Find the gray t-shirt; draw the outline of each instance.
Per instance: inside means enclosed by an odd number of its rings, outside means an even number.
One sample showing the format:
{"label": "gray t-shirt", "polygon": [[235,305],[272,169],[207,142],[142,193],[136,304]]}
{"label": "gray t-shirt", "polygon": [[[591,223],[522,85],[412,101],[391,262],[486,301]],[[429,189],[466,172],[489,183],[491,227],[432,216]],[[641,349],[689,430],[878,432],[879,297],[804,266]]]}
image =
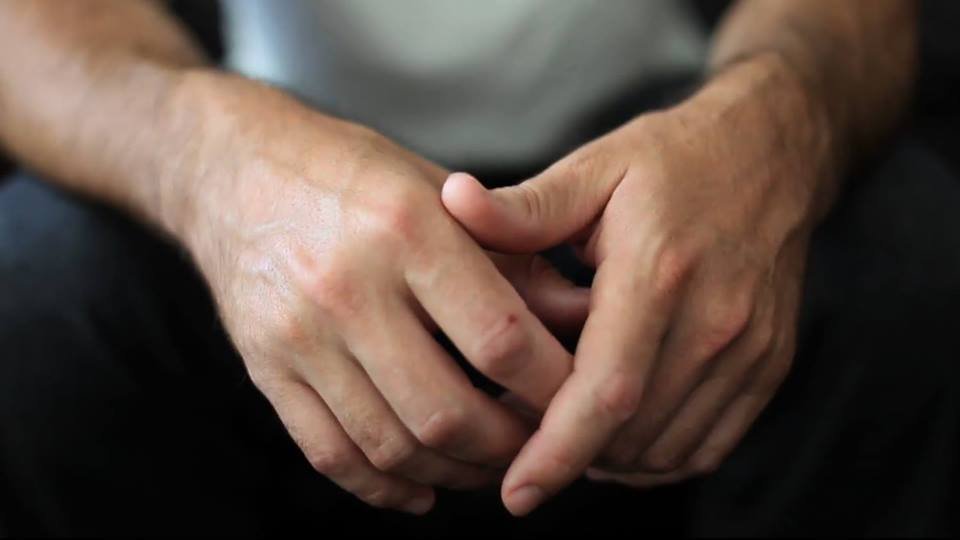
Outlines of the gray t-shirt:
{"label": "gray t-shirt", "polygon": [[369,125],[443,164],[492,163],[506,166],[541,157],[543,152],[568,139],[575,119],[594,107],[653,76],[698,69],[705,58],[706,38],[685,3],[674,0],[232,0],[224,2],[229,66],[236,71],[286,87],[322,110]]}

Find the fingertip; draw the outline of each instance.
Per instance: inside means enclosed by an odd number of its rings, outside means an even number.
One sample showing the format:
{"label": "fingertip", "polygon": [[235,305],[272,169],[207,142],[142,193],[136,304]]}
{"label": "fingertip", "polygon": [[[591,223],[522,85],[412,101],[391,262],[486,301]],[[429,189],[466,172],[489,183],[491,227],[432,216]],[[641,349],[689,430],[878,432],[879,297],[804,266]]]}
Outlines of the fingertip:
{"label": "fingertip", "polygon": [[423,493],[419,494],[414,498],[407,502],[402,508],[402,510],[408,513],[420,516],[424,515],[430,512],[434,506],[436,501],[436,497],[435,490],[431,488],[426,488]]}
{"label": "fingertip", "polygon": [[474,185],[478,186],[482,188],[482,184],[474,176],[469,173],[461,171],[452,172],[448,177],[444,185],[451,184]]}
{"label": "fingertip", "polygon": [[527,515],[539,506],[546,497],[544,490],[538,486],[531,484],[519,487],[503,494],[502,499],[507,510],[514,516],[519,517]]}
{"label": "fingertip", "polygon": [[483,239],[484,234],[494,230],[497,222],[496,213],[490,202],[486,188],[474,177],[468,173],[458,172],[450,175],[445,182],[441,190],[441,200],[448,212],[464,226],[474,234],[480,234]]}
{"label": "fingertip", "polygon": [[501,487],[501,499],[506,509],[513,515],[518,517],[528,514],[546,499],[546,493],[541,484],[537,479],[536,471],[531,469],[528,463],[531,442],[535,442],[539,432],[533,435],[528,443],[517,456],[505,474]]}
{"label": "fingertip", "polygon": [[450,210],[460,210],[468,208],[478,200],[478,196],[481,197],[486,190],[484,186],[473,176],[464,172],[454,172],[448,176],[441,189],[441,198],[445,206]]}

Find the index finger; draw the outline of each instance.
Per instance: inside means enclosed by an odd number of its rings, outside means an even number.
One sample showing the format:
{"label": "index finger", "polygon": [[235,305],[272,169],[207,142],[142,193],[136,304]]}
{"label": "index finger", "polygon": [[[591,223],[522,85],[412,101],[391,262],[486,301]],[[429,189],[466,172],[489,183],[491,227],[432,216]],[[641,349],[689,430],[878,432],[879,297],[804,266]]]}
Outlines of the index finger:
{"label": "index finger", "polygon": [[[515,393],[538,410],[543,410],[572,369],[573,357],[531,312],[513,286],[502,276],[486,253],[451,219],[451,225],[436,233],[434,247],[426,249],[408,268],[407,283],[421,305],[473,366],[486,376]],[[444,250],[439,256],[431,250]]]}
{"label": "index finger", "polygon": [[607,259],[599,268],[594,282],[595,306],[588,319],[577,350],[574,370],[551,403],[538,430],[526,444],[508,471],[502,487],[503,500],[509,511],[517,516],[527,513],[581,475],[605,446],[620,426],[636,412],[659,350],[670,316],[674,295],[670,288],[651,286],[650,272],[632,272],[625,269],[639,270],[637,266]]}

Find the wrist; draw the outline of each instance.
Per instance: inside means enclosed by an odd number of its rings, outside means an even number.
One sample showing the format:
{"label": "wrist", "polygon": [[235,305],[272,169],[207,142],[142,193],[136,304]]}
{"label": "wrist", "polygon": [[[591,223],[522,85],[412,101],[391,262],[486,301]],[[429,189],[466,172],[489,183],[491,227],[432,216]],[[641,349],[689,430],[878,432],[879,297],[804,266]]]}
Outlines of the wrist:
{"label": "wrist", "polygon": [[[197,69],[181,71],[164,107],[176,146],[169,159],[166,174],[172,177],[161,197],[159,220],[162,226],[176,238],[199,260],[207,259],[210,255],[208,247],[219,243],[216,237],[221,235],[220,225],[237,221],[238,191],[255,176],[244,172],[256,167],[256,160],[262,157],[250,141],[269,142],[276,134],[264,132],[266,125],[284,115],[282,109],[294,106],[295,100],[266,85],[218,70]],[[266,113],[259,111],[267,107],[271,110]]]}
{"label": "wrist", "polygon": [[360,146],[365,137],[373,139],[371,130],[325,115],[307,107],[291,96],[268,85],[239,76],[214,70],[191,70],[183,73],[170,100],[171,123],[177,126],[179,146],[171,171],[179,180],[166,184],[172,188],[166,199],[164,225],[190,253],[206,275],[216,274],[222,261],[232,260],[236,246],[243,244],[245,235],[275,221],[278,203],[297,204],[305,185],[317,193],[338,189],[334,184],[349,175],[350,163],[364,161],[352,157],[350,148]]}
{"label": "wrist", "polygon": [[200,200],[213,161],[207,141],[209,123],[205,102],[208,91],[203,88],[218,76],[215,71],[201,68],[170,71],[163,93],[156,100],[156,132],[149,166],[142,169],[146,176],[138,183],[152,185],[153,189],[147,191],[147,199],[139,201],[141,209],[151,221],[188,248],[201,205]]}
{"label": "wrist", "polygon": [[[843,129],[830,110],[828,100],[780,54],[770,52],[761,54],[732,63],[715,73],[695,96],[682,105],[699,114],[709,115],[727,126],[727,131],[733,137],[755,132],[767,145],[767,158],[794,162],[797,179],[809,193],[809,212],[811,221],[817,221],[827,212],[836,197],[841,179],[847,166]],[[748,136],[743,142],[752,141]]]}
{"label": "wrist", "polygon": [[240,144],[246,128],[239,124],[248,113],[239,96],[246,86],[260,86],[254,82],[218,70],[192,69],[180,72],[162,108],[176,146],[168,153],[166,174],[171,180],[163,183],[164,189],[158,198],[158,222],[188,251],[204,273],[209,275],[227,255],[223,251],[229,248],[226,226],[238,222],[236,203],[232,199],[246,167],[241,161],[248,156]]}

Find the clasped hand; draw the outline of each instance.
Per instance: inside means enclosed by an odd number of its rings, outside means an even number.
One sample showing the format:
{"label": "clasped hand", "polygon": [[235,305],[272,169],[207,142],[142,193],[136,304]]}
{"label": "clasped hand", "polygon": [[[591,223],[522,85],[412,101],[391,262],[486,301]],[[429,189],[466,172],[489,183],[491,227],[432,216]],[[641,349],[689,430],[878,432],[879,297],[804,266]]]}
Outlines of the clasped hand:
{"label": "clasped hand", "polygon": [[[786,376],[792,359],[797,312],[819,172],[808,157],[816,154],[816,133],[778,127],[767,109],[726,94],[698,96],[672,110],[645,115],[577,150],[536,177],[512,187],[489,191],[467,173],[451,174],[368,130],[313,113],[266,89],[258,95],[218,101],[202,152],[222,160],[237,155],[253,157],[225,173],[206,172],[203,194],[216,202],[217,212],[199,210],[188,245],[210,283],[225,323],[250,373],[314,468],[370,504],[421,513],[433,506],[435,486],[466,490],[501,480],[504,503],[515,515],[528,512],[583,474],[646,487],[713,471],[744,435]],[[589,291],[572,286],[535,253],[568,242],[597,273]],[[513,399],[501,402],[475,389],[432,335],[441,329],[474,367],[509,391]],[[554,335],[583,327],[574,355],[563,348]],[[543,415],[534,429],[506,401]],[[270,114],[238,114],[239,101],[269,108]]]}

